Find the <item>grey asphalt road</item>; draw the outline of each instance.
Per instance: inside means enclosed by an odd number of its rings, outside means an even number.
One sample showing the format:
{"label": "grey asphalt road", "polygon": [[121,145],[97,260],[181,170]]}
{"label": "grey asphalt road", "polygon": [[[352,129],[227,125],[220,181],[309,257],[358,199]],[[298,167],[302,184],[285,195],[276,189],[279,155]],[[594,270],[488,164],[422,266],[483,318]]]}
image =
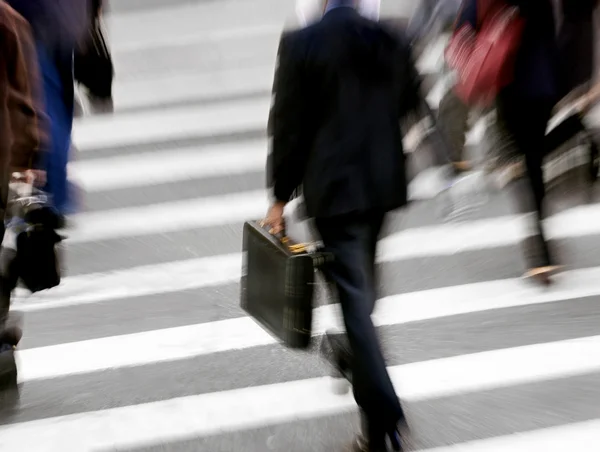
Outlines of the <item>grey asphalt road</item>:
{"label": "grey asphalt road", "polygon": [[[152,178],[161,162],[167,166],[191,148],[208,154],[216,143],[226,146],[264,138],[264,130],[225,129],[191,138],[176,129],[146,144],[124,145],[115,138],[115,144],[104,149],[82,148],[76,158],[81,174],[92,174],[98,165],[112,162],[118,184],[84,192],[82,213],[106,213],[108,226],[113,209],[131,209],[133,219],[123,218],[123,237],[65,243],[65,293],[71,297],[68,306],[52,305],[26,311],[22,363],[50,374],[54,364],[43,359],[65,346],[61,364],[70,362],[69,347],[88,346],[103,362],[122,355],[141,333],[164,331],[162,347],[191,348],[194,343],[174,344],[173,329],[242,318],[245,314],[239,306],[239,284],[234,281],[162,290],[149,275],[142,283],[150,290],[141,296],[119,292],[129,270],[150,275],[149,265],[174,273],[174,264],[200,258],[212,259],[241,251],[241,225],[213,206],[206,214],[220,219],[204,226],[183,225],[149,234],[135,233],[148,222],[161,221],[160,210],[138,214],[139,208],[260,190],[265,180],[263,169],[238,170],[242,162],[224,162],[225,155],[216,156],[214,165],[229,165],[237,171],[209,173],[177,168],[171,180],[157,183]],[[68,373],[24,382],[20,408],[12,417],[0,419],[0,450],[21,452],[16,442],[3,443],[3,434],[33,441],[46,419],[58,430],[67,419],[93,426],[103,414],[128,423],[133,437],[140,438],[138,446],[116,444],[109,450],[164,452],[309,452],[340,451],[358,429],[357,413],[325,413],[306,419],[273,421],[267,425],[242,427],[207,436],[167,437],[108,411],[194,396],[304,380],[328,375],[329,369],[313,351],[300,353],[272,344],[240,349],[232,346],[215,353],[197,353],[170,361],[108,365],[103,369]],[[267,97],[278,33],[293,12],[291,0],[112,0],[107,25],[117,64],[117,111],[112,118],[85,117],[76,126],[88,134],[123,136],[121,117],[130,115],[159,129],[163,126],[146,119],[156,113],[166,121],[183,111],[210,111],[227,99],[234,117],[238,100]],[[532,381],[491,388],[472,387],[467,392],[428,396],[405,404],[410,431],[406,433],[407,449],[416,451],[592,420],[600,417],[599,371],[535,376]],[[482,294],[472,312],[446,316],[432,312],[432,319],[398,323],[378,328],[391,367],[600,335],[600,293],[574,295],[559,288],[556,301],[493,308],[485,303],[496,294]],[[524,271],[520,248],[516,243],[428,256],[416,256],[380,264],[382,297],[505,280],[508,287]],[[568,214],[575,207],[594,207],[599,199],[598,188],[585,183],[581,170],[573,170],[550,188],[550,214]],[[600,229],[551,241],[568,270],[592,269],[600,264]],[[406,211],[391,214],[384,235],[427,226],[451,227],[439,216],[439,200],[416,203]],[[498,220],[514,213],[508,193],[494,193],[465,221]],[[40,438],[36,451],[85,451],[99,449],[78,447],[78,434],[49,443]],[[87,282],[102,278],[112,284],[97,301],[85,302]],[[389,15],[407,15],[412,2],[384,0],[383,11]],[[121,335],[122,339],[100,354],[95,344]],[[205,275],[170,274],[174,281],[192,281]],[[470,296],[467,287],[460,296],[446,301],[450,305],[463,303]],[[320,306],[333,303],[321,287],[316,300]],[[165,410],[165,423],[182,414]],[[235,71],[251,75],[240,85]],[[274,401],[266,400],[264,410],[275,409]],[[155,350],[139,349],[140,355],[153,354]],[[510,373],[519,371],[517,360],[514,369],[498,369]],[[111,430],[100,433],[110,440]],[[129,156],[140,160],[117,160]]]}

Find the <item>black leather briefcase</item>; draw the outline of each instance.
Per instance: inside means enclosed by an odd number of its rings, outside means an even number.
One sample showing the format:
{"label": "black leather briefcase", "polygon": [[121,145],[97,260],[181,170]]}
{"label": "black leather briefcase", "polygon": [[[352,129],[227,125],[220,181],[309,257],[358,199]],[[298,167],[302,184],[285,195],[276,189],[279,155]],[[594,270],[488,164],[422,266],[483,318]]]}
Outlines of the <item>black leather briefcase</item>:
{"label": "black leather briefcase", "polygon": [[330,255],[320,252],[317,247],[305,244],[294,244],[286,237],[272,235],[257,220],[244,223],[243,234],[243,243],[244,259],[241,286],[241,307],[266,330],[289,348],[306,349],[311,345],[314,286],[317,270],[330,259]]}

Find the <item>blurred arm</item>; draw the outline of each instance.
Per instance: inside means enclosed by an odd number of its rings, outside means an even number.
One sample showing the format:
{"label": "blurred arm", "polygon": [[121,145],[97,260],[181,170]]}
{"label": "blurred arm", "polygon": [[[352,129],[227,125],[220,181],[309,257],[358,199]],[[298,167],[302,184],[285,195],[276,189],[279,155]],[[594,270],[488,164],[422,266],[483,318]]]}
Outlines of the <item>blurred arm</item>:
{"label": "blurred arm", "polygon": [[304,174],[306,160],[308,151],[301,144],[303,140],[301,125],[307,122],[305,101],[302,76],[304,72],[294,57],[291,39],[295,35],[284,35],[281,40],[278,53],[278,66],[276,70],[273,90],[274,100],[270,113],[268,129],[271,140],[271,153],[268,164],[269,185],[273,186],[273,194],[277,201],[288,202],[296,189],[301,184]]}
{"label": "blurred arm", "polygon": [[15,14],[12,22],[13,26],[7,36],[5,44],[7,48],[6,58],[8,81],[8,103],[13,139],[11,154],[11,166],[15,172],[33,168],[36,164],[45,139],[43,132],[43,119],[41,96],[41,84],[35,47],[31,31],[26,21],[19,16]]}
{"label": "blurred arm", "polygon": [[417,69],[412,53],[411,47],[406,41],[405,37],[401,37],[398,49],[397,61],[400,73],[398,79],[400,86],[398,102],[399,107],[400,119],[404,119],[410,114],[421,114],[424,101],[421,89],[421,77]]}

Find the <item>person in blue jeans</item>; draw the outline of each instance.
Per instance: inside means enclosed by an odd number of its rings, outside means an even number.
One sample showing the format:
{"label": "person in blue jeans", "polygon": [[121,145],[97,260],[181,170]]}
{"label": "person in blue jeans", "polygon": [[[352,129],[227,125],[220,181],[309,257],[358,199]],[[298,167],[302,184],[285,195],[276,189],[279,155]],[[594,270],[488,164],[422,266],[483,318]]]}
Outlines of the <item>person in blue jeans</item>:
{"label": "person in blue jeans", "polygon": [[63,218],[74,211],[72,195],[67,178],[67,166],[70,156],[74,109],[73,53],[76,46],[83,38],[89,27],[89,19],[91,8],[91,0],[8,0],[9,4],[29,22],[33,31],[42,81],[44,108],[48,121],[49,142],[43,165],[46,172],[46,184],[43,188],[51,197],[55,210]]}
{"label": "person in blue jeans", "polygon": [[63,217],[72,212],[73,207],[67,177],[67,165],[69,161],[71,145],[71,136],[73,124],[74,100],[72,74],[72,50],[68,48],[53,52],[42,45],[38,45],[38,55],[42,76],[46,115],[49,119],[49,123],[51,140],[49,152],[46,152],[44,165],[47,176],[47,181],[44,191],[51,195],[53,204],[58,213]]}

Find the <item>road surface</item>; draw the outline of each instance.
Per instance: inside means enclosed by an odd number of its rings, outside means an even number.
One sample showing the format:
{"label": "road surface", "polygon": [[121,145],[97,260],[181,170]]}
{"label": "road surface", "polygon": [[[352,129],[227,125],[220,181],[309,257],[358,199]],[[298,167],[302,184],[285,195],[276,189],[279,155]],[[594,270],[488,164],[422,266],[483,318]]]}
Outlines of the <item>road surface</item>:
{"label": "road surface", "polygon": [[[67,274],[61,286],[49,293],[17,299],[14,306],[26,314],[25,336],[19,355],[22,402],[17,414],[0,425],[0,450],[10,452],[96,451],[315,452],[341,451],[359,427],[353,398],[331,394],[327,368],[314,353],[291,352],[277,344],[238,308],[242,221],[263,216],[267,207],[264,170],[267,147],[265,130],[277,37],[292,11],[291,1],[272,0],[175,1],[115,0],[107,25],[118,71],[115,93],[116,114],[105,117],[87,117],[78,121],[73,137],[79,150],[70,170],[85,189],[83,211],[75,216],[66,246]],[[589,186],[575,173],[552,186],[549,232],[567,270],[554,288],[543,292],[519,279],[524,268],[518,244],[526,229],[522,218],[515,216],[507,194],[487,193],[482,204],[459,223],[445,223],[439,214],[444,198],[423,202],[391,216],[379,257],[383,278],[380,303],[374,316],[398,392],[404,401],[410,427],[408,450],[469,451],[597,451],[600,435],[600,215],[597,188]],[[320,296],[317,332],[339,324],[338,307]],[[408,14],[401,2],[383,3],[386,15]],[[558,166],[574,166],[576,153]],[[555,167],[548,169],[549,178],[558,175]]]}

